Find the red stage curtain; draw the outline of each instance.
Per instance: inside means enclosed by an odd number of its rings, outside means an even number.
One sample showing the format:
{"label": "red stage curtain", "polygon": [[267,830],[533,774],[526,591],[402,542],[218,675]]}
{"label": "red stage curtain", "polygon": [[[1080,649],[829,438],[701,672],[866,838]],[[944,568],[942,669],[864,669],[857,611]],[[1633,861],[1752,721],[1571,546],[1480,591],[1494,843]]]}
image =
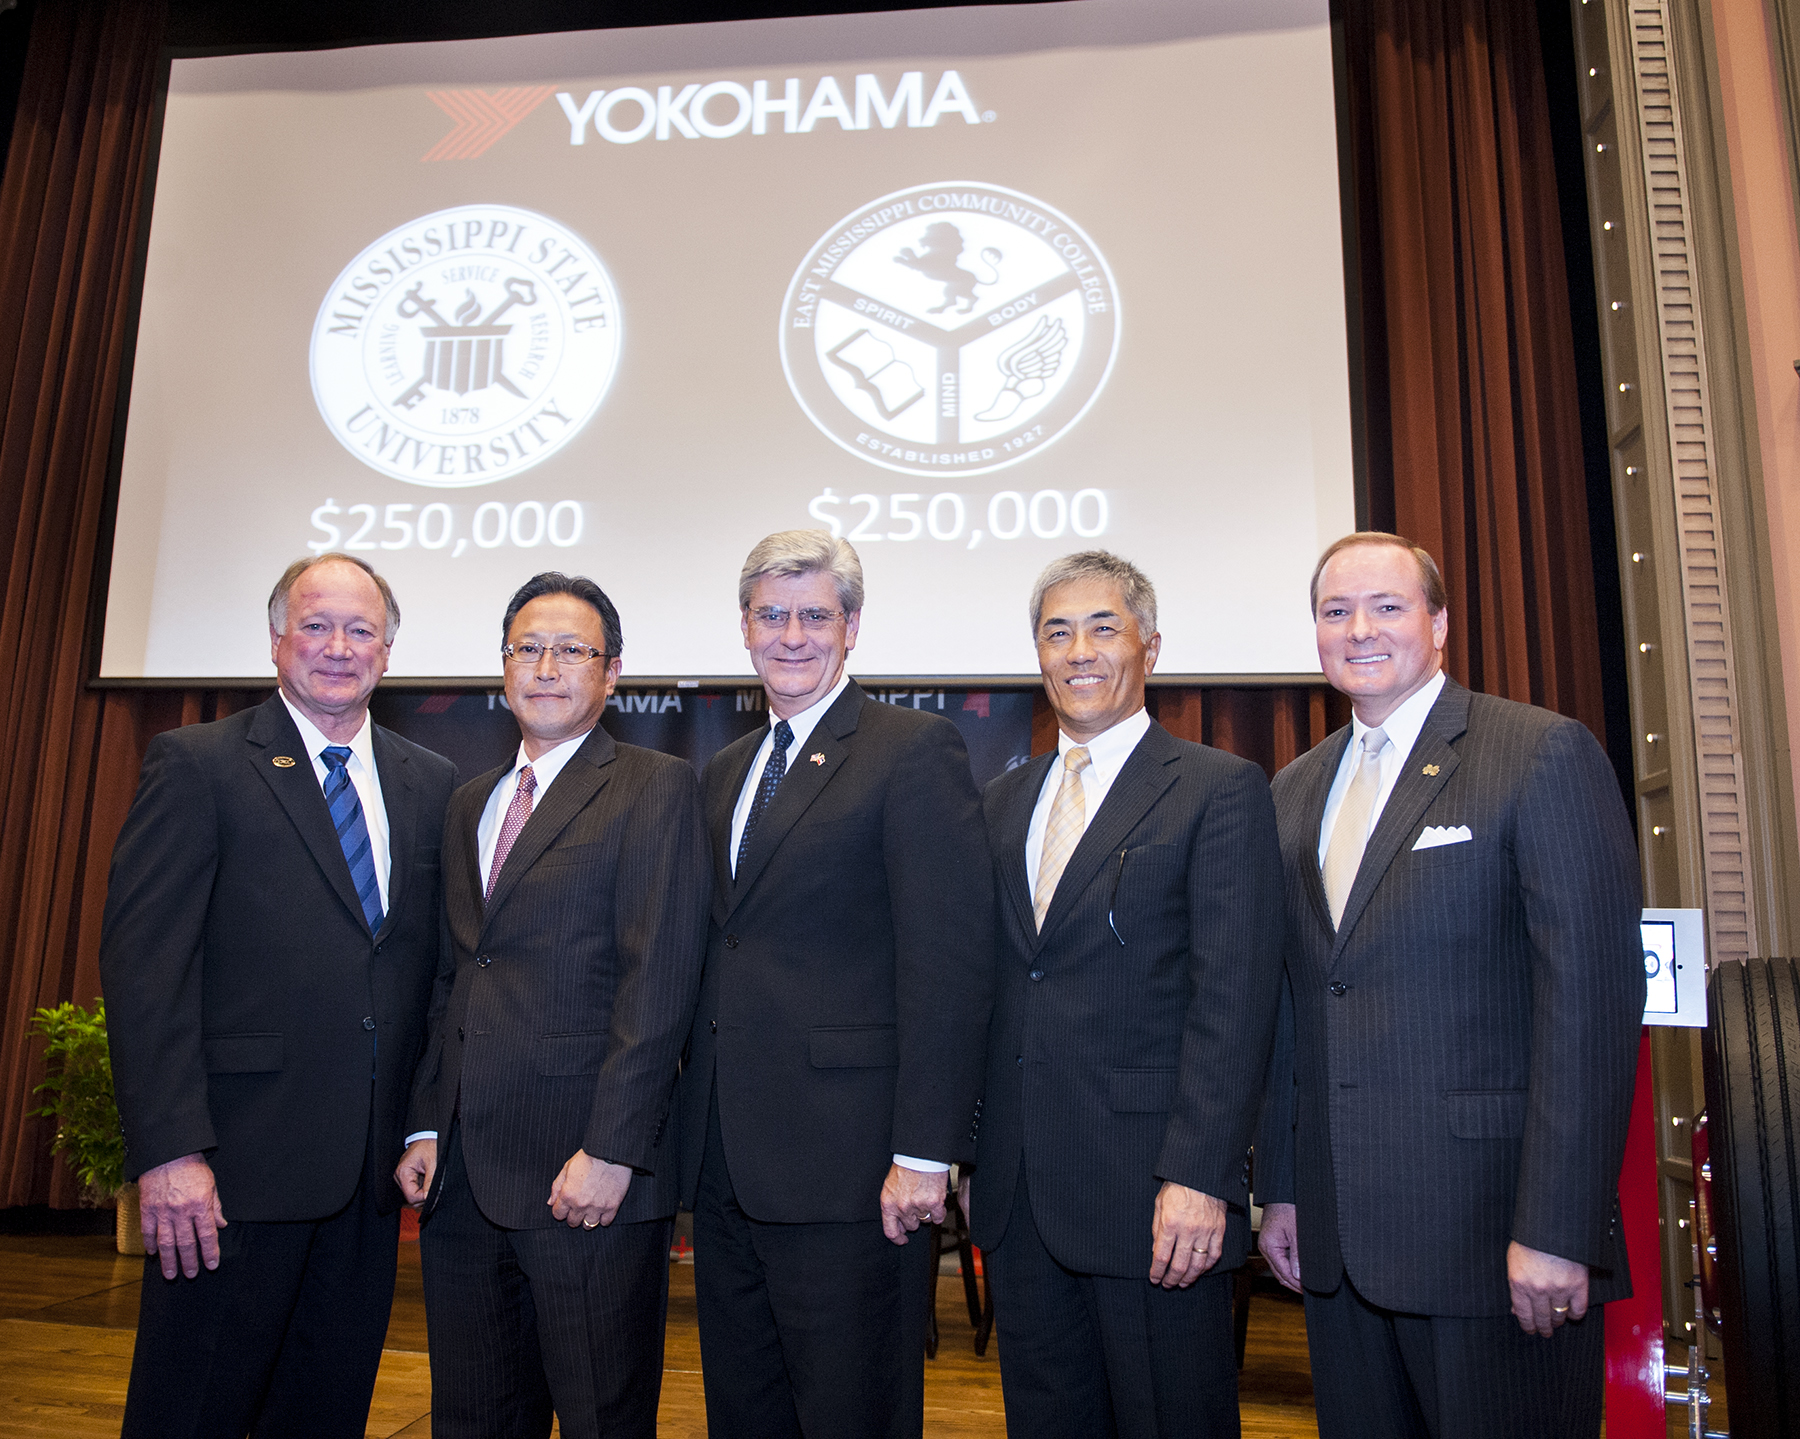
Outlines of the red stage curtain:
{"label": "red stage curtain", "polygon": [[24,1028],[35,1007],[97,992],[96,938],[107,856],[129,792],[132,717],[152,707],[146,697],[124,703],[115,714],[84,686],[97,548],[106,522],[108,461],[121,368],[127,354],[128,282],[138,237],[157,55],[165,23],[160,0],[48,0],[36,8],[20,101],[0,193],[0,534],[9,536],[0,611],[0,978],[4,983],[5,1022],[0,1031],[0,1204],[74,1200],[74,1186],[63,1174],[52,1184],[48,1123],[26,1118],[42,1063]]}
{"label": "red stage curtain", "polygon": [[1546,706],[1581,720],[1605,743],[1604,708],[1569,305],[1547,103],[1534,6],[1506,0],[1370,0],[1347,6],[1351,126],[1359,223],[1372,522],[1421,543],[1443,566],[1450,597],[1449,669],[1473,689]]}
{"label": "red stage curtain", "polygon": [[[1348,702],[1327,687],[1152,687],[1146,705],[1153,717],[1177,737],[1208,744],[1258,762],[1271,777],[1349,719]],[[1034,696],[1031,753],[1043,754],[1056,746],[1056,721],[1041,690]]]}
{"label": "red stage curtain", "polygon": [[[1370,513],[1376,524],[1411,534],[1443,560],[1452,601],[1451,671],[1474,688],[1549,705],[1604,731],[1571,341],[1544,89],[1533,7],[1465,0],[1376,0],[1345,8],[1351,151],[1363,324],[1356,341],[1365,380]],[[106,479],[125,333],[155,68],[164,28],[162,0],[39,0],[19,114],[0,191],[0,530],[13,536],[0,586],[0,970],[5,1007],[0,1039],[0,1205],[75,1202],[75,1185],[48,1157],[49,1124],[25,1118],[42,1062],[23,1029],[33,1008],[97,992],[97,930],[110,854],[148,738],[160,729],[228,714],[250,698],[239,694],[89,691],[87,640],[107,511]],[[1173,732],[1249,756],[1273,772],[1345,720],[1342,699],[1321,689],[1154,690],[1151,708]],[[1033,749],[1054,743],[1047,709],[1039,699]]]}

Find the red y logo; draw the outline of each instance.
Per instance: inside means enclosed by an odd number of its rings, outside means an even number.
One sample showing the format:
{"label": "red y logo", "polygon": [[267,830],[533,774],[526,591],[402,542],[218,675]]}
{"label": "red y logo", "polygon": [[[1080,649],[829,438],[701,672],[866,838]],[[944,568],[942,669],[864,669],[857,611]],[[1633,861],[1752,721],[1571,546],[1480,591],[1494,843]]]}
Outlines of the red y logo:
{"label": "red y logo", "polygon": [[488,93],[477,89],[427,92],[429,99],[453,119],[456,127],[421,157],[422,161],[468,159],[480,156],[553,93],[554,86],[505,87]]}

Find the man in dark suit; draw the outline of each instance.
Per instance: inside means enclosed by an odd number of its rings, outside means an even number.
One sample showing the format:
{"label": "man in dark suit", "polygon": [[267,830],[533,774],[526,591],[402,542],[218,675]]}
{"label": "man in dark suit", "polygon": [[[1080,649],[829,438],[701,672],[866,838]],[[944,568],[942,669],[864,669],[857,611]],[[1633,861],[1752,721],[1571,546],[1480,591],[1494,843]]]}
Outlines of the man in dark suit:
{"label": "man in dark suit", "polygon": [[997,887],[1000,964],[976,1172],[967,1199],[993,1291],[1009,1434],[1049,1438],[1178,1439],[1239,1433],[1229,1271],[1243,1262],[1249,1239],[1246,1159],[1273,1032],[1280,980],[1281,909],[1274,818],[1266,777],[1254,763],[1171,736],[1145,710],[1145,685],[1160,648],[1153,587],[1132,564],[1095,550],[1055,560],[1040,576],[1030,602],[1039,666],[1058,725],[1058,749],[993,780],[983,796]]}
{"label": "man in dark suit", "polygon": [[819,530],[772,534],[751,551],[739,579],[742,633],[768,698],[770,725],[719,752],[703,776],[715,885],[706,967],[682,1083],[684,1200],[695,1208],[696,1287],[709,1428],[734,1439],[919,1435],[922,1427],[924,1330],[930,1248],[918,1226],[943,1220],[949,1164],[968,1149],[979,1089],[992,985],[992,890],[978,801],[960,734],[943,718],[873,702],[844,674],[864,600],[860,565],[850,545]]}
{"label": "man in dark suit", "polygon": [[1321,1435],[1541,1439],[1599,1434],[1603,1392],[1603,1302],[1631,1292],[1615,1193],[1632,1099],[1644,991],[1638,858],[1614,771],[1584,726],[1541,709],[1469,692],[1441,674],[1447,624],[1443,583],[1428,553],[1391,534],[1357,533],[1332,545],[1314,573],[1313,602],[1322,670],[1352,702],[1354,722],[1284,769],[1274,784],[1286,882],[1288,992],[1256,1158],[1256,1195],[1266,1204],[1260,1246],[1280,1279],[1304,1296]]}
{"label": "man in dark suit", "polygon": [[124,1435],[362,1435],[392,1301],[401,1199],[391,1179],[437,960],[440,834],[454,767],[368,721],[367,702],[386,665],[400,616],[388,586],[358,558],[330,553],[291,566],[270,595],[269,626],[280,690],[259,708],[159,735],[147,749],[139,787],[114,851],[100,951],[115,1088],[126,1141],[125,1176],[139,1182],[147,1259],[124,1427]]}
{"label": "man in dark suit", "polygon": [[445,891],[450,942],[432,1001],[429,1047],[419,1069],[410,1142],[396,1175],[409,1201],[426,1209],[420,1240],[431,1355],[433,1433],[455,1439],[542,1439],[556,1416],[565,1439],[655,1439],[678,1158],[666,1122],[698,981],[710,884],[697,778],[685,761],[614,741],[598,724],[621,670],[622,631],[615,606],[592,580],[545,572],[518,589],[502,623],[506,699],[523,735],[515,759],[458,789],[446,820]]}

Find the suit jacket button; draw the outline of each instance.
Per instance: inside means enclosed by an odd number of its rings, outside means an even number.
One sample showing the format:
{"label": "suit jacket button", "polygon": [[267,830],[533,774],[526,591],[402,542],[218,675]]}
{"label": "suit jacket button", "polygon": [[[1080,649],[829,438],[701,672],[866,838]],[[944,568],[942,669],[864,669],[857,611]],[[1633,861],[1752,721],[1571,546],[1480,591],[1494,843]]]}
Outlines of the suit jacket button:
{"label": "suit jacket button", "polygon": [[484,955],[477,957],[476,963],[478,967],[488,967],[491,963],[491,957]]}
{"label": "suit jacket button", "polygon": [[711,1021],[710,1022],[711,1032],[716,1035],[718,1031],[718,1027],[716,1019]]}
{"label": "suit jacket button", "polygon": [[464,1028],[460,1025],[457,1030],[457,1034],[459,1041],[463,1041],[465,1039]]}
{"label": "suit jacket button", "polygon": [[728,935],[724,942],[726,949],[734,949],[738,947],[739,943],[739,938],[735,935]]}
{"label": "suit jacket button", "polygon": [[1022,1067],[1024,1063],[1023,1055],[1016,1056],[1016,1064]]}
{"label": "suit jacket button", "polygon": [[365,1017],[362,1022],[362,1027],[367,1031],[372,1031],[376,1029],[376,1020],[372,1017]]}
{"label": "suit jacket button", "polygon": [[1347,985],[1340,981],[1335,981],[1328,986],[1329,992],[1335,996],[1343,996],[1347,991]]}

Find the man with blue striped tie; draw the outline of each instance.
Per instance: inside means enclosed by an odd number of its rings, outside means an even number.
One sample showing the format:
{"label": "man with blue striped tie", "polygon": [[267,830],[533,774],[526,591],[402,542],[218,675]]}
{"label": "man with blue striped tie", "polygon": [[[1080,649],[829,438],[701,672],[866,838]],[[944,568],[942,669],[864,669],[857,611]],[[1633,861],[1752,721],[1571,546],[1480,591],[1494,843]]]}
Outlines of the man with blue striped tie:
{"label": "man with blue striped tie", "polygon": [[358,558],[329,553],[294,563],[275,585],[267,610],[278,692],[260,707],[156,736],[145,755],[138,792],[115,847],[100,951],[115,1084],[126,1144],[125,1174],[140,1183],[146,1263],[124,1435],[362,1435],[392,1298],[401,1196],[392,1179],[439,946],[439,850],[454,766],[370,722],[367,702],[386,666],[400,615],[389,586]]}

